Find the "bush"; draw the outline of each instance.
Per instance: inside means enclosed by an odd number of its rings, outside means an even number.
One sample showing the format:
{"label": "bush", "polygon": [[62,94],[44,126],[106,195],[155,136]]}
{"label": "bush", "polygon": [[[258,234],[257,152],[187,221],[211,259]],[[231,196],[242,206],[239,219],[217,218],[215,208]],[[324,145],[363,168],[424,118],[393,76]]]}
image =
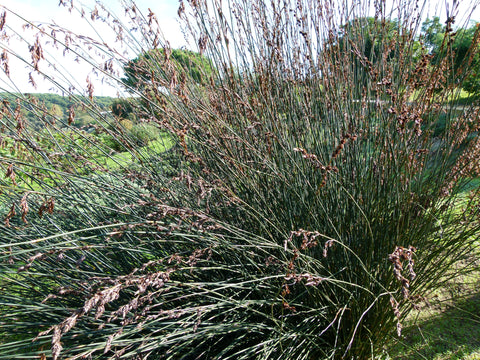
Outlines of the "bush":
{"label": "bush", "polygon": [[[192,9],[179,9],[198,45],[219,72],[201,87],[188,77],[167,97],[144,96],[150,106],[133,109],[168,133],[178,144],[153,162],[147,148],[129,147],[135,166],[105,172],[104,176],[79,176],[75,169],[83,167],[84,159],[72,160],[72,170],[61,172],[55,187],[37,180],[34,197],[28,189],[35,176],[30,163],[13,160],[4,166],[3,199],[11,205],[5,226],[0,227],[1,254],[0,286],[5,289],[0,308],[1,358],[51,356],[106,358],[223,359],[365,359],[380,355],[387,340],[400,335],[403,318],[451,274],[452,266],[474,247],[479,228],[479,190],[473,189],[458,208],[459,194],[478,172],[478,111],[472,107],[459,114],[441,99],[450,99],[459,81],[441,78],[452,62],[431,63],[428,56],[415,61],[415,33],[421,13],[403,18],[403,10],[415,8],[407,1],[402,1],[395,28],[382,26],[390,20],[387,9],[377,9],[377,19],[367,28],[357,21],[339,31],[350,19],[342,6],[326,8],[309,1],[291,3],[235,0],[228,6],[192,1]],[[178,76],[168,59],[156,65],[149,90],[175,81]],[[365,40],[378,33],[374,56],[365,55]],[[67,207],[73,226],[64,229],[64,207],[53,207],[51,198]],[[349,13],[365,19],[366,7],[359,3]],[[162,167],[162,158],[179,167],[173,177],[171,167]],[[51,175],[59,172],[54,163],[44,165]],[[117,141],[128,143],[128,135],[117,132]],[[24,180],[14,185],[16,173],[25,173]],[[396,36],[379,36],[393,30]]]}
{"label": "bush", "polygon": [[137,145],[142,146],[146,146],[150,142],[158,139],[160,135],[160,131],[156,126],[146,123],[139,123],[132,126],[132,128],[128,131],[128,135],[134,140]]}

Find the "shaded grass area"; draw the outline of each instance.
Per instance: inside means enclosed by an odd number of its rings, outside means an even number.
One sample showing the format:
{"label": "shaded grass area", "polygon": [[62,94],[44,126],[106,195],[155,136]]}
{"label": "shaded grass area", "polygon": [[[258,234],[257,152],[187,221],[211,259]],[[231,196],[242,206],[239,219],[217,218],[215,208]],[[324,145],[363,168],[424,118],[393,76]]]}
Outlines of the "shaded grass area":
{"label": "shaded grass area", "polygon": [[425,305],[418,311],[413,311],[407,320],[401,338],[393,340],[394,344],[389,350],[387,359],[410,360],[417,359],[440,360],[455,360],[460,359],[469,360],[480,359],[480,269],[476,260],[477,270],[470,274],[451,280],[430,299],[429,303]]}
{"label": "shaded grass area", "polygon": [[[386,359],[405,360],[421,359],[436,360],[480,360],[480,254],[477,240],[475,248],[456,266],[467,269],[467,273],[448,280],[441,288],[427,298],[418,310],[413,310],[404,324],[401,338],[396,338],[392,340],[393,345],[388,348]],[[480,178],[474,178],[467,181],[458,195],[455,208],[459,210],[468,202],[469,193],[478,189],[480,182]]]}

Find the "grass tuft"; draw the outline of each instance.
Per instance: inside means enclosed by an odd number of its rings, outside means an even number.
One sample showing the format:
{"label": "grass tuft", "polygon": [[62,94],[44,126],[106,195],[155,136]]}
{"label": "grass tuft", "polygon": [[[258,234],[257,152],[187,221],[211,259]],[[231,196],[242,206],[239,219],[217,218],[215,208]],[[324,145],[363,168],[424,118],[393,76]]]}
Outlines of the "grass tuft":
{"label": "grass tuft", "polygon": [[[247,359],[369,359],[383,354],[386,342],[404,336],[411,310],[421,307],[446,282],[473,267],[455,268],[461,260],[472,266],[471,254],[478,246],[480,199],[474,180],[480,174],[479,109],[471,104],[459,111],[455,102],[462,77],[453,71],[451,46],[453,17],[448,20],[444,46],[435,62],[418,40],[424,4],[403,0],[390,9],[383,4],[356,3],[352,5],[306,1],[233,0],[227,3],[198,1],[180,2],[179,16],[199,53],[173,51],[163,39],[153,12],[144,16],[134,4],[125,8],[132,24],[126,25],[99,5],[84,22],[104,21],[138,57],[128,62],[115,48],[53,25],[28,25],[51,41],[59,34],[69,34],[65,46],[132,95],[115,103],[118,111],[107,113],[97,104],[90,79],[83,97],[42,71],[41,64],[55,62],[44,49],[48,43],[36,34],[31,42],[32,61],[26,60],[34,75],[43,75],[88,112],[94,121],[86,128],[75,127],[75,110],[67,116],[44,115],[44,106],[19,93],[17,101],[0,104],[3,145],[7,148],[0,159],[0,186],[4,220],[0,227],[0,359],[22,358]],[[24,99],[42,126],[40,130],[25,122]],[[124,66],[128,80],[114,72],[114,64]],[[5,36],[17,36],[20,30],[4,27]],[[96,62],[105,53],[110,61]]]}

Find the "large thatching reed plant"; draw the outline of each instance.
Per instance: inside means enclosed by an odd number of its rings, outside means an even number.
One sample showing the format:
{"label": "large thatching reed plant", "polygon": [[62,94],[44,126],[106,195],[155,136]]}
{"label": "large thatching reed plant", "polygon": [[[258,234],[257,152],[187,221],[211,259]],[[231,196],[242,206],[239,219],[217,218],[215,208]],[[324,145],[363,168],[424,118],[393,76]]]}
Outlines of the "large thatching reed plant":
{"label": "large thatching reed plant", "polygon": [[[1,108],[1,195],[3,220],[0,229],[0,358],[277,359],[367,359],[381,354],[386,341],[400,335],[403,318],[451,274],[452,264],[467,263],[479,230],[479,201],[477,189],[468,185],[478,174],[480,120],[477,107],[457,107],[460,86],[479,47],[472,45],[462,67],[454,67],[454,9],[447,21],[440,55],[433,57],[418,38],[425,4],[401,0],[387,7],[383,1],[361,2],[266,0],[196,1],[180,2],[179,16],[197,53],[172,50],[160,37],[153,13],[144,18],[133,4],[126,8],[133,24],[121,25],[119,18],[103,16],[100,7],[85,15],[85,21],[110,21],[124,43],[142,54],[128,63],[110,46],[45,25],[28,25],[39,33],[30,44],[32,77],[47,67],[46,40],[77,54],[80,60],[97,64],[88,49],[108,57],[98,69],[112,82],[117,81],[133,96],[115,103],[128,109],[129,120],[121,110],[110,116],[90,99],[70,93],[70,116],[53,115],[32,97],[11,92]],[[131,131],[132,122],[142,121],[164,141],[163,152],[149,140],[139,142]],[[1,24],[3,36],[16,36],[8,21],[16,15],[6,9]],[[86,128],[75,126],[80,103],[92,118]],[[9,73],[8,59],[16,55],[2,38],[2,68]],[[42,126],[33,127],[25,121],[26,108]],[[124,64],[125,75],[113,73],[114,64]],[[51,76],[52,86],[66,86]]]}

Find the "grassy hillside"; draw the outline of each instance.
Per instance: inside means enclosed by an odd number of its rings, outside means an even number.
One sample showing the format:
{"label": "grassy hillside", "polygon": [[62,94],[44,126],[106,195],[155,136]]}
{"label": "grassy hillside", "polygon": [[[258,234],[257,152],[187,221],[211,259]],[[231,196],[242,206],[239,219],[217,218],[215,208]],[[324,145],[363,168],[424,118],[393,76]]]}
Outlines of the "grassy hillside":
{"label": "grassy hillside", "polygon": [[13,114],[19,104],[21,113],[34,129],[42,129],[42,123],[41,119],[43,118],[51,122],[67,122],[72,108],[75,112],[75,120],[72,125],[79,128],[94,122],[91,112],[83,104],[94,104],[99,109],[103,111],[110,111],[115,98],[109,97],[95,96],[92,100],[82,97],[61,96],[61,95],[47,93],[39,94],[24,94],[0,92],[0,102],[5,105],[9,104],[8,109]]}

